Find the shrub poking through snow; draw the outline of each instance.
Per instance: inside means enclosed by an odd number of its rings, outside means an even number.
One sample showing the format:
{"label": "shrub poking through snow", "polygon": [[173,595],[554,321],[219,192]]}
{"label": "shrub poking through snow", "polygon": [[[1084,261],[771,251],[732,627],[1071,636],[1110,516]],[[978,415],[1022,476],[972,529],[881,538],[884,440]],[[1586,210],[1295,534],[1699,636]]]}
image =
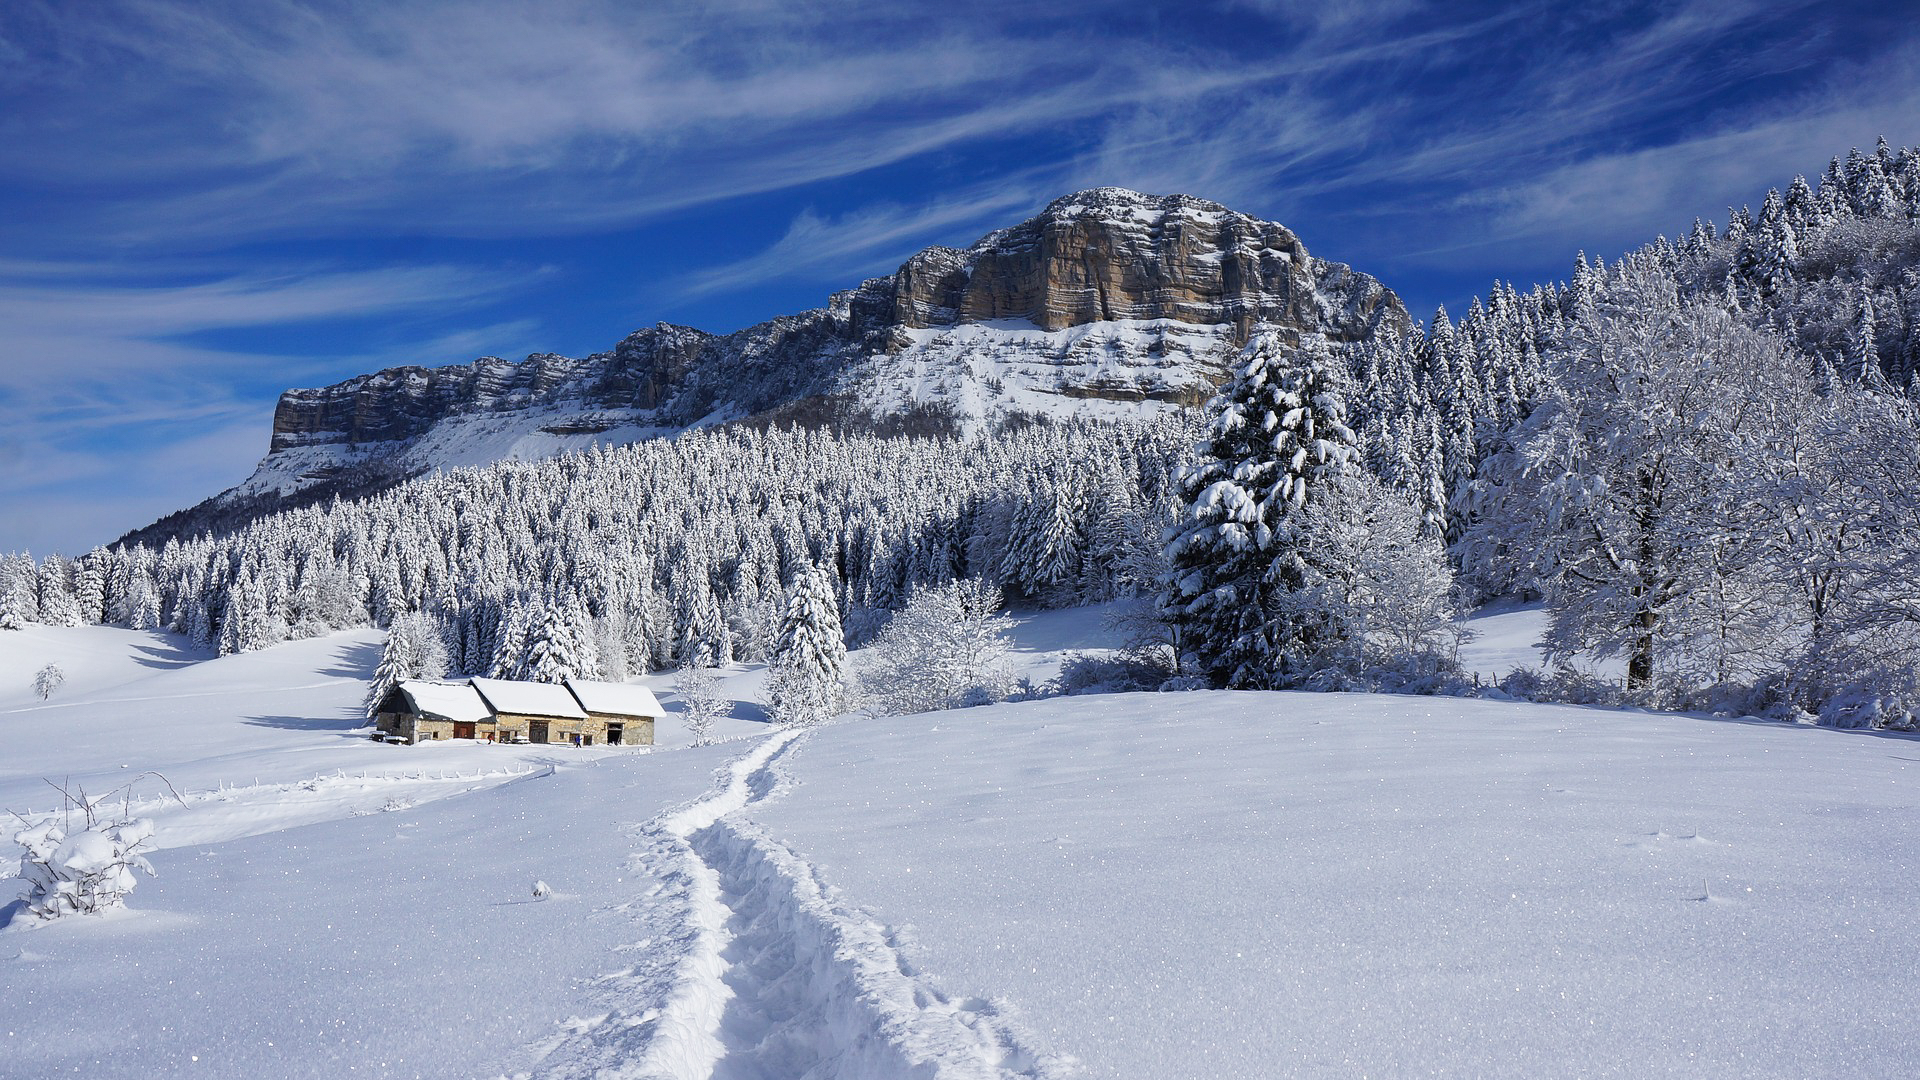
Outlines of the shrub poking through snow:
{"label": "shrub poking through snow", "polygon": [[[91,797],[59,788],[68,806],[64,818],[33,822],[21,819],[27,827],[13,837],[23,849],[19,875],[30,887],[24,898],[26,912],[44,921],[72,914],[98,914],[123,905],[137,882],[135,871],[156,874],[146,857],[156,828],[150,819],[130,817],[130,797],[123,801],[123,814],[109,821],[99,811],[116,794],[130,794],[132,784],[107,796]],[[75,821],[76,811],[83,820]]]}
{"label": "shrub poking through snow", "polygon": [[153,875],[153,868],[143,854],[153,834],[153,824],[148,818],[101,824],[68,834],[58,822],[46,822],[18,833],[14,839],[26,849],[22,856],[20,876],[28,882],[27,911],[46,921],[66,914],[92,914],[122,906],[136,884],[135,869]]}
{"label": "shrub poking through snow", "polygon": [[64,683],[65,675],[57,665],[49,663],[37,671],[33,679],[32,688],[35,695],[42,700],[46,700]]}

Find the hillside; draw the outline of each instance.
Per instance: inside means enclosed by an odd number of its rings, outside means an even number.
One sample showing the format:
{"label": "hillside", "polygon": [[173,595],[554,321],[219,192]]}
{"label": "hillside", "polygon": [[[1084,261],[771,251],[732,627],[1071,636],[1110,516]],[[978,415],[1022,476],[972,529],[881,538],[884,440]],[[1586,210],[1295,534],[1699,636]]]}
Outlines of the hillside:
{"label": "hillside", "polygon": [[[356,736],[351,716],[372,639],[351,634],[137,673],[190,658],[173,639],[94,628],[37,629],[3,660],[8,672],[58,655],[77,675],[55,701],[0,703],[0,805],[45,810],[44,774],[71,775],[96,793],[119,777],[163,764],[193,809],[150,800],[163,847],[124,915],[0,930],[1,1075],[126,1077],[673,1076],[1194,1077],[1288,1075],[1892,1076],[1920,1068],[1920,1039],[1900,1015],[1920,946],[1907,911],[1920,842],[1909,813],[1920,794],[1913,737],[1560,706],[1361,695],[1214,692],[1061,698],[916,717],[859,720],[691,750],[623,751],[473,746],[385,747]],[[1021,631],[1030,648],[1092,643],[1089,620],[1055,613]],[[733,692],[746,695],[758,672],[741,668]],[[1509,616],[1499,646],[1525,636]]]}
{"label": "hillside", "polygon": [[1231,355],[1257,327],[1358,343],[1383,328],[1403,334],[1411,325],[1397,296],[1367,275],[1310,254],[1291,230],[1202,199],[1101,188],[1061,197],[1032,219],[987,235],[966,249],[931,248],[910,257],[894,274],[834,295],[826,306],[720,335],[663,323],[636,331],[610,350],[580,359],[541,353],[517,362],[487,356],[464,366],[391,368],[323,388],[288,390],[277,405],[270,450],[250,479],[210,501],[125,538],[151,543],[218,523],[230,525],[287,502],[372,491],[434,468],[551,456],[600,444],[616,445],[726,421],[793,421],[864,430],[950,431],[1019,416],[1133,418],[1207,398]]}

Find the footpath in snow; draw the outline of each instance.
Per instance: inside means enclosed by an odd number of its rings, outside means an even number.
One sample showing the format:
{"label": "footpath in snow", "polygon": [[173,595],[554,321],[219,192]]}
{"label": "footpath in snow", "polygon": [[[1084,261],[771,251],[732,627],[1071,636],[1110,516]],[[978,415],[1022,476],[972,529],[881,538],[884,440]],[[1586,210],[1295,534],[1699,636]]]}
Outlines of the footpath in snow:
{"label": "footpath in snow", "polygon": [[790,729],[770,736],[726,768],[716,791],[650,824],[651,850],[639,860],[673,891],[661,904],[682,930],[670,951],[677,959],[668,978],[635,969],[608,993],[617,1009],[581,1030],[577,1039],[551,1050],[542,1065],[541,1075],[613,1076],[671,1080],[892,1080],[999,1080],[1067,1075],[1068,1060],[1038,1058],[987,1001],[945,996],[899,953],[894,932],[838,897],[801,858],[739,817],[787,787],[781,763],[804,736]]}

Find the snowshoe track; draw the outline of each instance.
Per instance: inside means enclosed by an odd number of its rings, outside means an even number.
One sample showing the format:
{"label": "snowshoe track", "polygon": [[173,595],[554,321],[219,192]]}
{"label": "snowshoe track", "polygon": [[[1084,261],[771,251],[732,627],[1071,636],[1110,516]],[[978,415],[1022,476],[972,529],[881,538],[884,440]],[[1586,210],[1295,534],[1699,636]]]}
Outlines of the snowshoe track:
{"label": "snowshoe track", "polygon": [[[657,844],[641,858],[674,892],[682,929],[648,951],[655,961],[605,978],[608,992],[636,991],[608,1017],[555,1047],[541,1072],[551,1075],[687,1080],[1050,1080],[1072,1072],[1070,1059],[1038,1056],[990,1002],[949,998],[902,957],[895,932],[841,901],[804,860],[751,824],[728,817],[786,787],[779,764],[801,733],[777,733],[727,767],[721,789],[658,820],[650,829]],[[662,993],[662,952],[677,957],[669,989]]]}

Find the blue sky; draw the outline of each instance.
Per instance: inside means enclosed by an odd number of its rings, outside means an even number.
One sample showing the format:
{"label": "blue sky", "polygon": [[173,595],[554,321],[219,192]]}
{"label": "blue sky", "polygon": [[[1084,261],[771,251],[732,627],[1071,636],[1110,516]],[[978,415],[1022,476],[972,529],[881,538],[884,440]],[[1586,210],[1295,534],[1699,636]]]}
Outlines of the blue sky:
{"label": "blue sky", "polygon": [[1920,38],[1910,6],[1889,3],[1449,4],[1232,0],[1220,3],[614,2],[297,2],[293,0],[10,0],[0,7],[0,550],[81,551],[238,482],[264,453],[277,392],[399,364],[435,365],[545,350],[583,356],[661,319],[722,332],[806,307],[932,243],[963,245],[1071,190],[1104,184],[1205,196],[1291,226],[1312,251],[1382,277],[1423,317],[1439,302],[1459,306],[1497,277],[1524,284],[1564,276],[1576,249],[1611,255],[1746,201],[1882,134],[1897,145],[1920,142]]}

